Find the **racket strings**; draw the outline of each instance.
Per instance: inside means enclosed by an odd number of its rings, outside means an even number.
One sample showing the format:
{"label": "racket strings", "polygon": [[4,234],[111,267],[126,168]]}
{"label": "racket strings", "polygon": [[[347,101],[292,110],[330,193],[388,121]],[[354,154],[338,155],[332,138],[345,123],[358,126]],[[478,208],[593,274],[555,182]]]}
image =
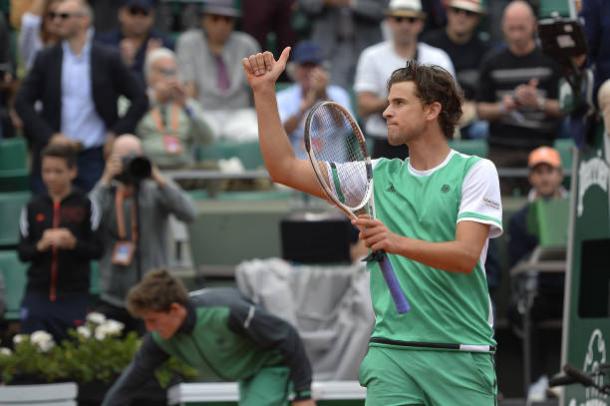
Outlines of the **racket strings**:
{"label": "racket strings", "polygon": [[357,130],[350,120],[346,113],[331,104],[322,104],[314,111],[309,126],[310,148],[318,161],[325,162],[322,166],[327,175],[323,181],[327,182],[327,187],[341,203],[351,209],[355,209],[361,207],[368,195],[369,187],[367,172],[367,163],[366,146],[362,145]]}

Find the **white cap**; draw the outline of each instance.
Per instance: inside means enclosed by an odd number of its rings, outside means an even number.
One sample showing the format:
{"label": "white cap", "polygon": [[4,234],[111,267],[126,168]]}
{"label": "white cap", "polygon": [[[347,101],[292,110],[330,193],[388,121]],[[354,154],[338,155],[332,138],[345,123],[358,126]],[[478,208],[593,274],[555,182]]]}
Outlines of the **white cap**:
{"label": "white cap", "polygon": [[394,16],[411,17],[424,18],[426,14],[422,11],[421,0],[390,0],[388,7],[384,13],[388,16]]}

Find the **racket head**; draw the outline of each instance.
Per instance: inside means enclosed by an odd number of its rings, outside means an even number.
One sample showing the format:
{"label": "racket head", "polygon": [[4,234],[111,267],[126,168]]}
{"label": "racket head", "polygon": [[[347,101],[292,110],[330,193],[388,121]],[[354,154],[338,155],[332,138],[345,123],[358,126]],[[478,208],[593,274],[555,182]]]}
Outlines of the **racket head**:
{"label": "racket head", "polygon": [[[373,183],[373,176],[372,165],[365,138],[357,122],[346,108],[337,103],[330,101],[323,101],[316,104],[309,112],[306,119],[304,136],[305,148],[317,179],[328,198],[349,216],[353,218],[360,212],[368,212],[369,201],[372,197]],[[348,193],[343,195],[337,167],[341,169],[341,177],[357,187],[353,187]]]}

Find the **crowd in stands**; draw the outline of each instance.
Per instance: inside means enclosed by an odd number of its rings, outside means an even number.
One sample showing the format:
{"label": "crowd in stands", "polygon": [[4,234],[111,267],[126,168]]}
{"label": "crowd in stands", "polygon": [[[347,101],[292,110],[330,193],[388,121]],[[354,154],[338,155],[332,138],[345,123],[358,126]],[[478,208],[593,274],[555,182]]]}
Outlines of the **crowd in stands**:
{"label": "crowd in stands", "polygon": [[[317,101],[333,100],[357,115],[372,146],[372,157],[408,157],[408,149],[389,145],[383,112],[387,105],[387,79],[409,59],[442,67],[456,79],[464,93],[463,116],[453,137],[484,140],[489,146],[489,157],[498,168],[529,168],[529,178],[501,180],[503,196],[518,190],[527,195],[528,204],[511,219],[508,231],[511,266],[531,253],[537,243],[524,226],[529,204],[536,199],[564,198],[562,163],[556,150],[550,148],[558,137],[571,137],[558,99],[562,67],[543,53],[536,36],[538,11],[528,1],[436,0],[294,0],[258,1],[206,0],[199,5],[184,5],[180,15],[171,17],[166,3],[155,0],[124,0],[119,2],[76,0],[12,0],[9,13],[0,13],[0,138],[25,137],[30,150],[30,186],[33,196],[21,214],[19,258],[30,263],[27,286],[22,306],[21,329],[25,333],[44,328],[60,340],[68,328],[79,324],[92,307],[88,297],[90,261],[99,260],[102,293],[94,308],[127,325],[130,330],[142,331],[142,326],[126,310],[126,294],[148,270],[169,266],[168,222],[171,215],[184,222],[194,221],[195,207],[185,192],[163,174],[163,170],[192,168],[197,162],[197,150],[219,141],[256,141],[258,128],[252,98],[242,67],[241,59],[271,46],[277,54],[286,46],[293,46],[286,85],[276,93],[280,117],[297,156],[305,157],[303,136],[306,114]],[[607,128],[610,124],[610,41],[610,8],[605,0],[583,0],[581,13],[590,53],[585,63],[595,70],[594,94]],[[540,280],[541,297],[560,298],[564,281]],[[141,157],[151,166],[145,180],[129,178],[128,166]],[[2,308],[2,282],[0,278],[0,312]],[[547,311],[554,317],[559,306]],[[535,379],[545,373],[537,369]]]}

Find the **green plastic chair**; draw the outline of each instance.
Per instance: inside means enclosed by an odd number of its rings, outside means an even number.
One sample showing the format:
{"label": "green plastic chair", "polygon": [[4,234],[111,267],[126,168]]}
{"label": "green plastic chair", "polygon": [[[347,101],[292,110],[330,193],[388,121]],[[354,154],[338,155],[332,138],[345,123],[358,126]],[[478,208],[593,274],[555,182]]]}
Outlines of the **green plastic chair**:
{"label": "green plastic chair", "polygon": [[565,247],[567,243],[569,214],[569,199],[559,199],[548,199],[550,200],[539,199],[532,204],[528,212],[528,231],[532,234],[538,236],[539,242],[539,246],[543,248],[556,248]]}
{"label": "green plastic chair", "polygon": [[564,173],[569,173],[572,168],[572,158],[573,152],[572,148],[576,145],[572,139],[557,139],[554,143],[554,148],[559,152],[561,159]]}
{"label": "green plastic chair", "polygon": [[19,136],[14,138],[11,138],[0,141],[0,172],[11,170],[27,170],[27,148],[25,140]]}
{"label": "green plastic chair", "polygon": [[0,192],[24,191],[29,189],[29,170],[27,166],[27,147],[24,139],[19,137],[8,139],[0,141]]}
{"label": "green plastic chair", "polygon": [[449,146],[459,152],[470,155],[474,155],[482,157],[486,157],[488,153],[488,145],[486,140],[472,139],[461,139],[457,140],[449,140]]}
{"label": "green plastic chair", "polygon": [[26,277],[27,265],[19,260],[16,251],[0,251],[0,272],[4,280],[5,288],[5,304],[6,306],[4,316],[5,320],[18,320],[20,315],[20,308],[26,284]]}
{"label": "green plastic chair", "polygon": [[30,197],[30,192],[9,192],[5,193],[0,193],[0,246],[16,246],[19,241],[19,224],[21,211],[28,201]]}

